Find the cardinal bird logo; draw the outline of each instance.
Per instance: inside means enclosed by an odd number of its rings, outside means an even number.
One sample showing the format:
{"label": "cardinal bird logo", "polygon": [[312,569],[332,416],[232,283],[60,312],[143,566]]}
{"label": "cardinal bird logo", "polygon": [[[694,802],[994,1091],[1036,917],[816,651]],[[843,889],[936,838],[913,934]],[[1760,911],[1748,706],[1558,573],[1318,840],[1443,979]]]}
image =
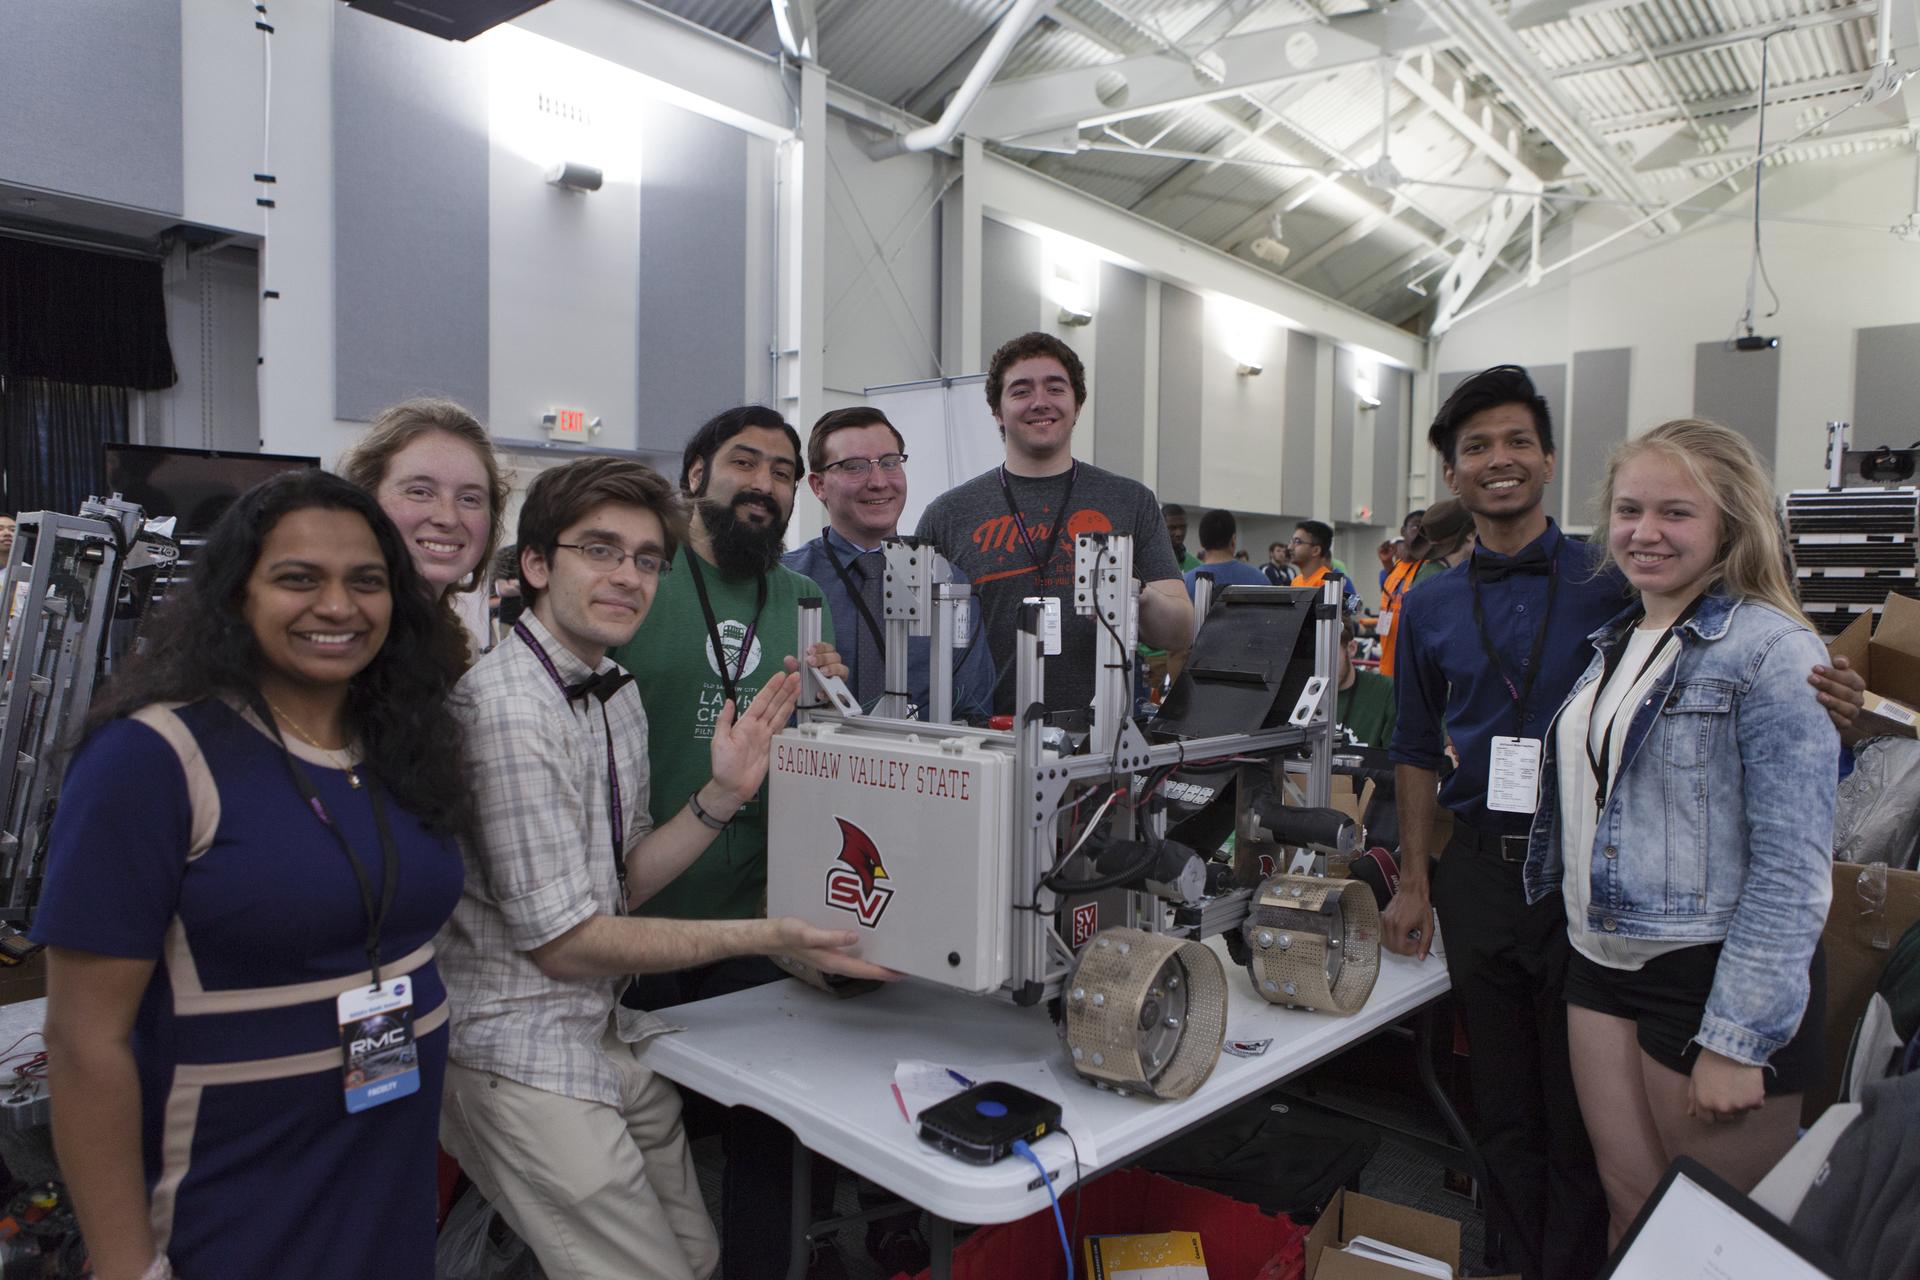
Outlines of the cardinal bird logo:
{"label": "cardinal bird logo", "polygon": [[878,851],[872,840],[862,829],[843,818],[836,817],[842,840],[841,850],[826,872],[825,901],[828,906],[853,913],[861,925],[870,929],[877,926],[895,891],[887,882],[889,877]]}

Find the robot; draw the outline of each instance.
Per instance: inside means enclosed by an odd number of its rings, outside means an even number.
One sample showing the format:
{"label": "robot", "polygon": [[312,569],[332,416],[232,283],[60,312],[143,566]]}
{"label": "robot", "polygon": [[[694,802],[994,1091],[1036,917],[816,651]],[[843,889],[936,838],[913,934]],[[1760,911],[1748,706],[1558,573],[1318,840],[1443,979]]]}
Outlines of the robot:
{"label": "robot", "polygon": [[[775,737],[770,763],[769,912],[860,933],[858,954],[924,982],[1050,1011],[1081,1077],[1103,1087],[1160,1098],[1188,1097],[1213,1071],[1225,1033],[1227,974],[1206,938],[1224,934],[1230,956],[1267,1001],[1350,1014],[1365,1003],[1378,972],[1379,914],[1371,889],[1340,874],[1360,843],[1357,823],[1326,805],[1336,743],[1332,712],[1339,632],[1339,588],[1232,587],[1214,595],[1203,577],[1190,660],[1158,713],[1143,726],[1132,716],[1138,604],[1129,537],[1096,533],[1076,537],[1074,610],[1098,622],[1092,714],[1086,727],[1048,725],[1044,709],[1043,608],[1026,603],[1018,623],[1014,725],[1003,731],[951,724],[951,650],[967,633],[968,587],[950,584],[933,549],[897,538],[886,545],[887,689],[906,689],[906,636],[931,635],[931,721],[910,720],[903,695],[890,695],[867,716],[838,681],[807,670],[797,724]],[[818,600],[801,605],[800,644],[819,638]]]}
{"label": "robot", "polygon": [[6,606],[4,666],[0,671],[0,795],[5,797],[4,819],[0,819],[0,964],[19,965],[40,949],[25,936],[40,892],[45,841],[56,809],[68,754],[88,713],[97,679],[136,643],[139,626],[179,558],[179,546],[172,538],[147,530],[143,509],[115,495],[87,499],[76,516],[45,512],[22,514],[3,583]]}

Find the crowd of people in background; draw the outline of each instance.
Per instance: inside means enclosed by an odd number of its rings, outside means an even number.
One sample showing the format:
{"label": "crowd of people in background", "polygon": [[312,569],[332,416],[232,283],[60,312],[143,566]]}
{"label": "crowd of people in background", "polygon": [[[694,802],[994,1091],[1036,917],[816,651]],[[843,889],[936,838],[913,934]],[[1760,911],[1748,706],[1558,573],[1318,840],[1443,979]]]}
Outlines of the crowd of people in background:
{"label": "crowd of people in background", "polygon": [[[895,976],[850,954],[855,935],[765,916],[768,743],[796,706],[801,662],[846,679],[865,706],[896,692],[925,714],[930,652],[910,647],[907,690],[886,689],[882,543],[899,534],[911,467],[904,439],[879,408],[836,409],[801,434],[772,408],[729,408],[691,433],[676,483],[627,458],[589,457],[539,474],[503,550],[509,489],[484,426],[456,403],[419,399],[385,412],[332,474],[295,472],[252,489],[223,516],[153,642],[100,691],[54,824],[34,938],[50,946],[48,1035],[56,1142],[100,1279],[433,1274],[434,1148],[442,1143],[553,1275],[754,1279],[787,1273],[793,1137],[767,1115],[695,1104],[646,1067],[645,1048],[673,1006],[802,973],[883,982]],[[1367,607],[1326,521],[1303,519],[1255,565],[1228,510],[1189,517],[1136,481],[1073,458],[1073,430],[1089,393],[1079,357],[1057,337],[1031,332],[994,353],[985,391],[1004,445],[1004,462],[934,498],[914,531],[975,588],[974,640],[954,650],[955,717],[979,723],[1013,710],[1013,636],[1023,600],[1054,600],[1061,652],[1045,661],[1048,710],[1082,716],[1092,693],[1095,624],[1071,608],[1076,535],[1109,531],[1133,538],[1141,639],[1175,672],[1192,633],[1194,585],[1339,587],[1345,603],[1335,713],[1354,740],[1394,760],[1402,879],[1383,923],[1389,949],[1425,958],[1439,927],[1466,1033],[1492,1220],[1525,1277],[1591,1276],[1674,1154],[1691,1154],[1749,1187],[1792,1139],[1800,1094],[1817,1064],[1827,849],[1837,763],[1863,684],[1826,658],[1790,592],[1765,468],[1737,433],[1683,420],[1634,439],[1610,463],[1593,541],[1570,538],[1540,506],[1556,464],[1551,415],[1522,370],[1502,366],[1465,381],[1439,410],[1430,435],[1453,497],[1412,512],[1379,551],[1378,607]],[[692,1123],[724,1138],[723,1237],[707,1216],[687,1144]],[[827,512],[821,535],[788,551],[784,537],[803,481]],[[796,606],[822,597],[824,643],[800,652]]]}

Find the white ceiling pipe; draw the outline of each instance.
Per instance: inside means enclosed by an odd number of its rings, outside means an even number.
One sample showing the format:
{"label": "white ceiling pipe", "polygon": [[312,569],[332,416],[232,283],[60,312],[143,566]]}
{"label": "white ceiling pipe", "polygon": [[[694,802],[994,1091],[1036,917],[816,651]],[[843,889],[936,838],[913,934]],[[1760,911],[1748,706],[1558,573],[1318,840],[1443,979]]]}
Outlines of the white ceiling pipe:
{"label": "white ceiling pipe", "polygon": [[867,148],[870,155],[878,159],[939,148],[952,141],[959,133],[966,117],[984,90],[1003,65],[1017,41],[1052,0],[1015,0],[1000,21],[987,45],[937,122],[872,144]]}

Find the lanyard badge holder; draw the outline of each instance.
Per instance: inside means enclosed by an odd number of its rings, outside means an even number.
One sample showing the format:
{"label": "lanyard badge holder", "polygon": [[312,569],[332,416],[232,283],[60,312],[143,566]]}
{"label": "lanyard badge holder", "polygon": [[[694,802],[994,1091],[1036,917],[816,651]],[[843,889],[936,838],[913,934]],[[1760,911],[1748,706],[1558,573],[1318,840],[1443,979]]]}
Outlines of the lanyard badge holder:
{"label": "lanyard badge holder", "polygon": [[[1013,496],[1005,467],[999,468],[998,475],[1008,509],[1030,559],[1034,562],[1036,585],[1040,585],[1042,577],[1056,554],[1067,519],[1077,472],[1077,461],[1069,472],[1059,509],[1055,513],[1044,556],[1036,546],[1026,521]],[[1043,656],[1059,656],[1063,650],[1063,612],[1060,598],[1055,596],[1031,595],[1023,598],[1022,605],[1037,605],[1041,608],[1040,633]]]}
{"label": "lanyard badge holder", "polygon": [[297,792],[340,847],[352,868],[367,922],[366,954],[371,981],[367,987],[355,986],[336,997],[336,1015],[341,1038],[343,1094],[346,1110],[353,1114],[412,1095],[420,1088],[418,1052],[412,1023],[413,981],[405,975],[382,982],[380,971],[380,934],[397,892],[399,861],[378,779],[370,775],[365,779],[382,853],[382,889],[377,905],[363,864],[343,831],[339,828],[304,768],[288,749],[269,708],[256,693],[249,706],[278,743]]}
{"label": "lanyard badge holder", "polygon": [[1491,742],[1486,805],[1489,811],[1531,815],[1537,811],[1544,739],[1525,735],[1526,711],[1541,665],[1559,583],[1557,554],[1547,566],[1549,580],[1546,603],[1520,685],[1511,678],[1487,629],[1481,597],[1477,563],[1470,562],[1469,574],[1474,621],[1488,662],[1508,692],[1514,712],[1514,733],[1510,736],[1494,735]]}

